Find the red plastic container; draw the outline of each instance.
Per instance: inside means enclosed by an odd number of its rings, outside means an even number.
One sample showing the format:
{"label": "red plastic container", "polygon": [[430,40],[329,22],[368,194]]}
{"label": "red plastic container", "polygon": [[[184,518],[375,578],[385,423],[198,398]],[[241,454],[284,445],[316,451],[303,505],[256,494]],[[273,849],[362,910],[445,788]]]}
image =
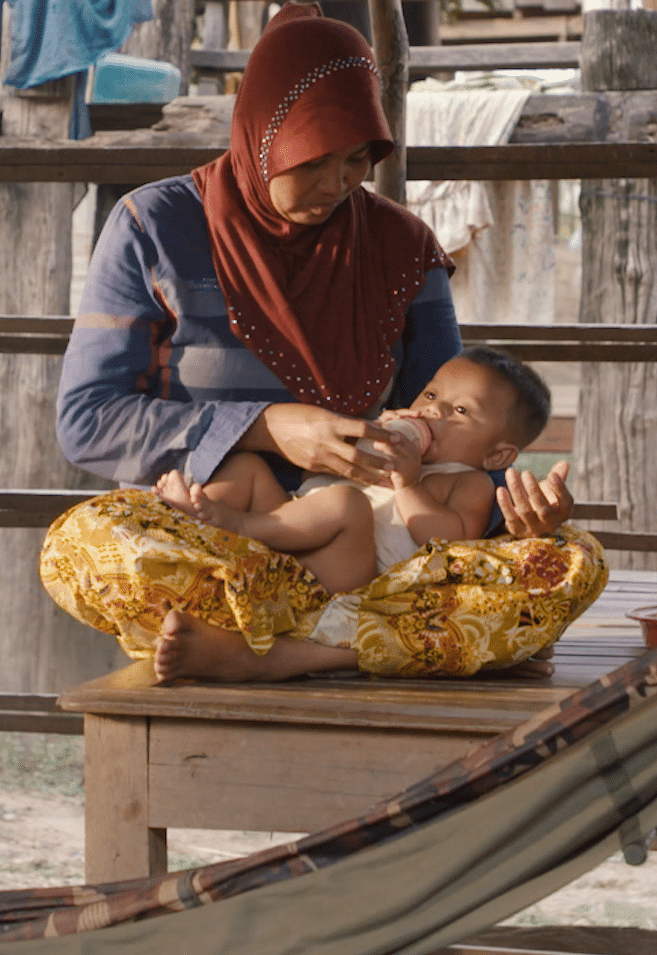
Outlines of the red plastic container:
{"label": "red plastic container", "polygon": [[631,619],[636,620],[641,624],[644,640],[648,648],[657,648],[657,605],[653,605],[640,608],[627,613],[627,617]]}

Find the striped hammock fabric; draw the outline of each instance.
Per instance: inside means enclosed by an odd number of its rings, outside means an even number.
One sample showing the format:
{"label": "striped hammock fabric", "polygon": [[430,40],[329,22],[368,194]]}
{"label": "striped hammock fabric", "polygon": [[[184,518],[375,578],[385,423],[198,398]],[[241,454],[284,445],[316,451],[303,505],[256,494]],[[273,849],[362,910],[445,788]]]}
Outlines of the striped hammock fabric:
{"label": "striped hammock fabric", "polygon": [[428,955],[481,931],[572,881],[620,848],[631,865],[646,858],[646,837],[657,825],[657,651],[650,651],[516,728],[493,738],[469,756],[455,761],[360,817],[291,843],[246,858],[126,883],[0,892],[0,942],[7,955],[76,955],[121,952],[127,955],[297,955]]}

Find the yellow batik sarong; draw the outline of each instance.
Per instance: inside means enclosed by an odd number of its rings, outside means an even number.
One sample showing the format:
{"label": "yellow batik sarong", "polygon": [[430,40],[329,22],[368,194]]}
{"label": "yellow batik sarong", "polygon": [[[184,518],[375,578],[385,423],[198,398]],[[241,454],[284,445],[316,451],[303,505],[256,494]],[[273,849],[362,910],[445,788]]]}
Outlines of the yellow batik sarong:
{"label": "yellow batik sarong", "polygon": [[412,677],[472,675],[481,669],[507,667],[554,643],[568,626],[600,595],[608,576],[601,546],[590,534],[568,526],[552,536],[519,541],[509,537],[463,542],[431,541],[408,561],[394,566],[362,589],[332,597],[292,556],[276,553],[262,544],[204,524],[167,505],[146,490],[115,490],[76,506],[53,523],[44,542],[41,561],[42,582],[57,604],[82,622],[116,637],[127,654],[135,659],[151,656],[163,617],[171,607],[187,611],[213,625],[241,632],[255,653],[266,653],[278,635],[356,649],[361,670],[381,675]]}

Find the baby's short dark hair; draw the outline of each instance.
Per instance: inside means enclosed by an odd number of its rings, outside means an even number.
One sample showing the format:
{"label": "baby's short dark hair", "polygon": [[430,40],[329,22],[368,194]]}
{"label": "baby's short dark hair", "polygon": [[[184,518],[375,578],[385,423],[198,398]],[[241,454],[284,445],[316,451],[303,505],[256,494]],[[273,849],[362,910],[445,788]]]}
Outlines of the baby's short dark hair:
{"label": "baby's short dark hair", "polygon": [[473,346],[464,350],[460,356],[476,364],[490,368],[514,387],[516,399],[510,413],[509,425],[514,441],[520,450],[533,442],[538,436],[546,425],[551,413],[551,397],[549,389],[540,375],[527,365],[504,352],[481,346]]}

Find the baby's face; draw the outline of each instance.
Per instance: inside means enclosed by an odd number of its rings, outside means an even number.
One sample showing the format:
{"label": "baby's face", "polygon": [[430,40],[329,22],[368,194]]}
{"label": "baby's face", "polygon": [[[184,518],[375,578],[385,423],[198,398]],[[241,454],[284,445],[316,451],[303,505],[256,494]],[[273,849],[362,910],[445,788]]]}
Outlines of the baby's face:
{"label": "baby's face", "polygon": [[507,448],[510,443],[505,437],[509,414],[515,402],[514,388],[488,367],[478,365],[462,357],[456,357],[441,367],[411,406],[411,410],[419,413],[426,421],[432,432],[432,441],[423,458],[426,463],[454,461],[478,468],[494,469],[495,463],[486,463],[493,452],[502,445]]}

